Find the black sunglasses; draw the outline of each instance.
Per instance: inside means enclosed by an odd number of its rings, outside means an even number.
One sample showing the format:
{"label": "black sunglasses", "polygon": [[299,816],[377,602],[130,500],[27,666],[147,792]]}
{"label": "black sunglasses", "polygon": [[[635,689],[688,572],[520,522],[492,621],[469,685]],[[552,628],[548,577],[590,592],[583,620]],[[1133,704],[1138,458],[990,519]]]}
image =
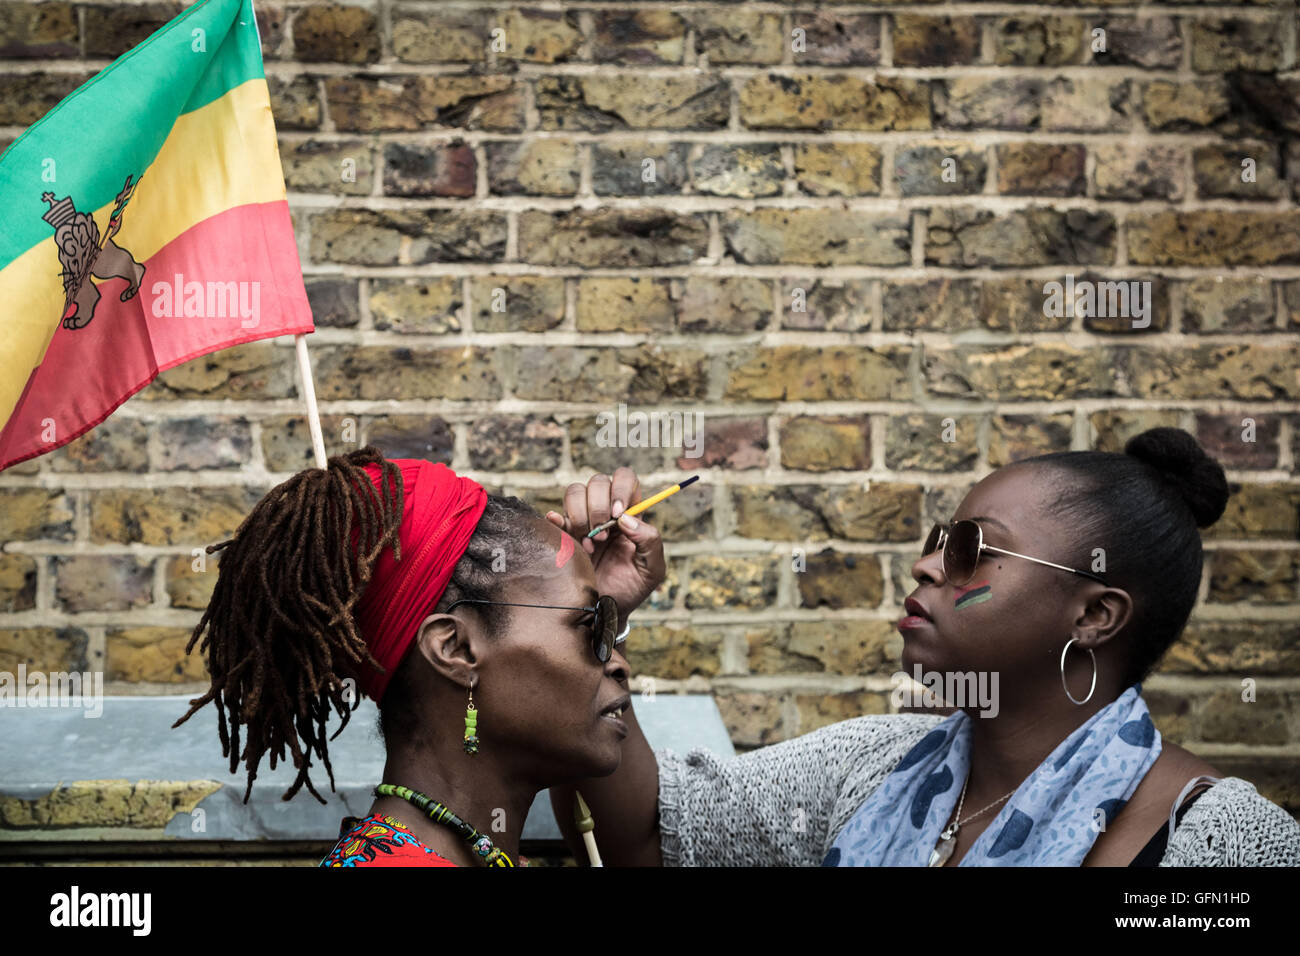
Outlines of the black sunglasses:
{"label": "black sunglasses", "polygon": [[955,585],[965,585],[974,577],[979,561],[985,551],[1018,557],[1087,577],[1105,585],[1105,580],[1096,575],[1026,555],[994,547],[983,543],[981,526],[973,520],[962,519],[946,525],[937,522],[930,532],[922,551],[922,558],[939,549],[943,549],[941,560],[945,576]]}
{"label": "black sunglasses", "polygon": [[448,607],[444,613],[448,613],[461,604],[476,604],[520,607],[579,610],[595,614],[593,626],[592,649],[598,661],[603,664],[609,661],[616,646],[624,642],[617,637],[618,625],[618,607],[614,598],[607,595],[598,596],[595,606],[566,606],[527,604],[511,602],[500,602],[475,599],[466,599],[458,600]]}

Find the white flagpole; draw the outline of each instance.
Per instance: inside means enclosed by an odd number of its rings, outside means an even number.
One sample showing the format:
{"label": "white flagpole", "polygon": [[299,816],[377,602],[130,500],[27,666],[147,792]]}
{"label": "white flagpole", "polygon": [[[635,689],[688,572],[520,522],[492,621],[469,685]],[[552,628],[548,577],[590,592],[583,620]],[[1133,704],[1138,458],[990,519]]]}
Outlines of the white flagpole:
{"label": "white flagpole", "polygon": [[[327,460],[313,382],[305,335],[300,333],[295,335],[296,352],[306,403],[309,428],[317,467],[323,469],[327,468]],[[257,22],[252,0],[249,0],[249,9],[254,13],[253,20],[259,46],[259,55],[263,54],[260,26]]]}
{"label": "white flagpole", "polygon": [[308,353],[305,334],[295,334],[296,351],[306,404],[309,428],[317,466],[323,469],[327,467],[327,460]]}

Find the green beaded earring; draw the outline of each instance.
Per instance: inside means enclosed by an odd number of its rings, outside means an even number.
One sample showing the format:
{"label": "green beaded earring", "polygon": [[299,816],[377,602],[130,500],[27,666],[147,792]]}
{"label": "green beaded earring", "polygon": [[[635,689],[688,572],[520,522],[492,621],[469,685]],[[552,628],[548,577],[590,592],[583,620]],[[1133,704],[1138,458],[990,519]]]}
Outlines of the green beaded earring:
{"label": "green beaded earring", "polygon": [[469,690],[469,700],[465,717],[465,726],[464,749],[467,754],[472,755],[478,753],[477,721],[477,710],[473,702],[472,691],[472,684]]}

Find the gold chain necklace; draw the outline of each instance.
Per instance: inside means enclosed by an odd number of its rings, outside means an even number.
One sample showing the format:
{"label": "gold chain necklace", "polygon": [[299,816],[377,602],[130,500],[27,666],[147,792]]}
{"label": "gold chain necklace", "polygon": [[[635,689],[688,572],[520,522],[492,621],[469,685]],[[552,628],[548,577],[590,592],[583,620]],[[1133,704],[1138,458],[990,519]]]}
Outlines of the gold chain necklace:
{"label": "gold chain necklace", "polygon": [[1015,794],[1014,790],[961,821],[960,816],[969,780],[968,773],[952,822],[941,832],[940,839],[931,853],[928,865],[932,867],[942,867],[952,855],[955,849],[955,837],[961,826],[970,822]]}

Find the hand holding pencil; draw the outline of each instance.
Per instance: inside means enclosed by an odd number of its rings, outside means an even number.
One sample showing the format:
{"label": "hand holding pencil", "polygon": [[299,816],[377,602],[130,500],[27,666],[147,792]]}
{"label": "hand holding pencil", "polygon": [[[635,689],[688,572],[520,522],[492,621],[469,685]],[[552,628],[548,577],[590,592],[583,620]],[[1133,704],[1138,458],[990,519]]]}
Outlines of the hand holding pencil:
{"label": "hand holding pencil", "polygon": [[[599,592],[615,597],[623,617],[643,602],[666,578],[666,565],[662,541],[658,531],[642,517],[633,517],[631,513],[635,507],[642,516],[654,498],[642,502],[638,477],[630,467],[620,467],[611,475],[598,473],[587,482],[569,484],[564,493],[564,515],[548,511],[546,519],[573,536],[591,559],[596,572]],[[590,534],[612,520],[616,520],[619,534],[611,528]]]}
{"label": "hand holding pencil", "polygon": [[[700,476],[696,475],[676,484],[637,504],[631,506],[624,513],[633,517],[637,515],[696,481]],[[592,539],[602,532],[610,529],[618,524],[617,516],[591,529],[585,537]]]}

